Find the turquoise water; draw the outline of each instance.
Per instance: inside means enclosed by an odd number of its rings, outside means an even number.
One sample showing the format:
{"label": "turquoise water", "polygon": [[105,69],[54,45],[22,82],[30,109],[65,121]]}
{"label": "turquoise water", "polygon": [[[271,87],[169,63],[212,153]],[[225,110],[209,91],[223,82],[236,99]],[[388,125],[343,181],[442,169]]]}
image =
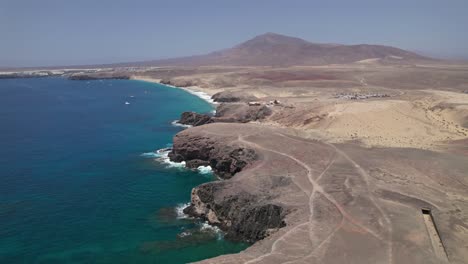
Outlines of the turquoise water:
{"label": "turquoise water", "polygon": [[208,103],[182,90],[145,82],[126,80],[86,81],[71,81],[61,78],[0,80],[0,263],[184,263],[242,250],[248,245],[223,240],[222,235],[194,220],[177,217],[175,207],[189,201],[191,187],[214,179],[212,175],[173,167],[142,154],[166,147],[181,128],[170,125],[184,111],[210,112],[212,108]]}

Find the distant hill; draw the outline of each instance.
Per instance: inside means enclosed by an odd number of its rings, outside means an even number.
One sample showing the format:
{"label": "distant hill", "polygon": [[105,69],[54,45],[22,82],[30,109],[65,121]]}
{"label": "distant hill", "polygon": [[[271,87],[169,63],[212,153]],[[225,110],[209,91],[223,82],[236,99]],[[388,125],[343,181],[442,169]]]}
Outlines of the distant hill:
{"label": "distant hill", "polygon": [[127,65],[148,66],[152,65],[157,66],[205,66],[209,65],[240,66],[276,66],[309,65],[343,64],[359,62],[362,63],[379,62],[394,63],[408,63],[422,61],[431,61],[431,58],[419,55],[415,53],[389,46],[361,44],[357,45],[325,44],[312,43],[302,39],[273,33],[267,33],[255,37],[245,42],[231,48],[202,55],[170,59],[149,61],[129,64]]}

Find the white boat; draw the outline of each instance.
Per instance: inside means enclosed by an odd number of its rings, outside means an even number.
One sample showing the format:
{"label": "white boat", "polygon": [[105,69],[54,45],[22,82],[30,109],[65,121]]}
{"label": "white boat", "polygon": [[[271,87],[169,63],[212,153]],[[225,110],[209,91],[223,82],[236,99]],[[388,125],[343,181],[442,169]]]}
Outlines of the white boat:
{"label": "white boat", "polygon": [[127,105],[131,104],[129,102],[125,102],[126,106]]}

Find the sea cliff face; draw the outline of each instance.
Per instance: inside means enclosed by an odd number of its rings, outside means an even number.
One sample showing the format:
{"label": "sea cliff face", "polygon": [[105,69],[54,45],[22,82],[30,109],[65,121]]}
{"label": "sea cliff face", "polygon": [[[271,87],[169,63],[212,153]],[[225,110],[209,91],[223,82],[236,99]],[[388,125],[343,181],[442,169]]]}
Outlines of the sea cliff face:
{"label": "sea cliff face", "polygon": [[202,218],[226,231],[226,238],[234,240],[240,240],[250,242],[254,242],[262,239],[266,237],[272,229],[274,230],[285,226],[283,219],[285,215],[285,211],[281,206],[264,201],[264,197],[260,195],[254,195],[242,191],[237,193],[226,195],[226,191],[234,187],[235,183],[227,181],[216,181],[218,182],[207,183],[194,188],[191,194],[191,202],[190,206],[184,209],[184,213],[196,217]]}
{"label": "sea cliff face", "polygon": [[195,168],[199,166],[203,166],[210,165],[217,176],[223,179],[229,179],[248,165],[253,163],[257,159],[257,155],[254,150],[238,146],[224,144],[226,143],[211,137],[190,133],[191,130],[186,130],[177,134],[174,138],[173,148],[169,156],[172,161],[178,162],[185,161],[188,168]]}
{"label": "sea cliff face", "polygon": [[182,113],[178,123],[186,125],[197,126],[216,122],[233,123],[246,123],[252,121],[257,121],[265,119],[272,114],[272,110],[268,106],[264,105],[249,105],[245,103],[222,103],[217,107],[215,116],[211,116],[206,114],[201,114],[193,112],[186,112]]}
{"label": "sea cliff face", "polygon": [[179,123],[185,125],[198,126],[214,122],[214,121],[211,116],[205,114],[201,114],[194,112],[183,112],[178,122]]}
{"label": "sea cliff face", "polygon": [[224,180],[207,183],[196,187],[191,191],[191,205],[183,210],[186,214],[204,219],[210,223],[218,226],[225,231],[228,239],[254,242],[265,238],[271,231],[285,226],[284,218],[287,211],[280,206],[270,201],[270,196],[264,193],[253,194],[242,189],[243,182],[235,181],[235,175],[253,164],[259,159],[259,154],[253,149],[233,143],[233,138],[218,136],[211,136],[203,135],[203,131],[198,129],[189,129],[179,133],[175,137],[172,151],[169,155],[170,159],[176,162],[185,161],[188,168],[195,168],[202,165],[210,165],[216,175]]}

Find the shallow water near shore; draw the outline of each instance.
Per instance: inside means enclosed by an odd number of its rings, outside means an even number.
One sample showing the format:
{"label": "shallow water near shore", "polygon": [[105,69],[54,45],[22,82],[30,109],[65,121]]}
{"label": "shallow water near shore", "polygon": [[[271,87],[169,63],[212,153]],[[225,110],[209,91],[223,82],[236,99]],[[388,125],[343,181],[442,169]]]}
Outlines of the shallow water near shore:
{"label": "shallow water near shore", "polygon": [[169,146],[173,136],[183,128],[170,124],[184,111],[195,111],[205,113],[212,111],[212,106],[205,101],[185,91],[147,82],[128,80],[72,81],[61,78],[0,79],[0,169],[0,263],[186,263],[224,254],[238,252],[246,248],[247,244],[224,241],[221,233],[203,223],[180,215],[180,206],[190,201],[190,191],[194,186],[214,179],[208,170],[191,171],[175,166],[168,166],[147,153]]}

